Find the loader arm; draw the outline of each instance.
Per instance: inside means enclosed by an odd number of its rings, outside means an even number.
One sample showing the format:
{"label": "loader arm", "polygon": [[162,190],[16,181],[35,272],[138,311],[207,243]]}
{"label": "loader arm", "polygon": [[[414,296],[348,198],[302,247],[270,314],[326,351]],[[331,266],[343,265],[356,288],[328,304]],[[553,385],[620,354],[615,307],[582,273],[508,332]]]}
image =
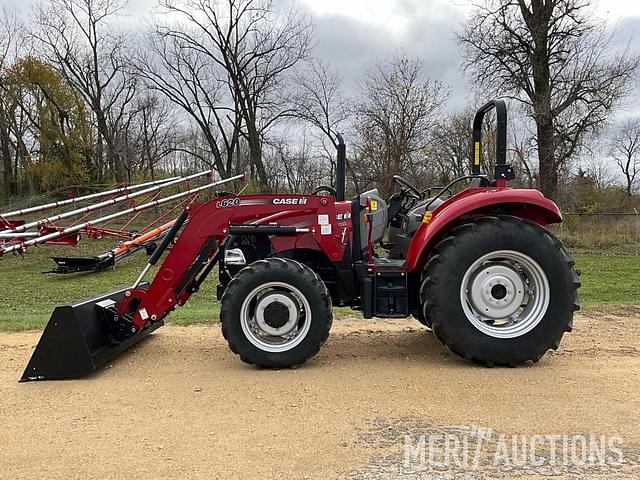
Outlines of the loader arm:
{"label": "loader arm", "polygon": [[[208,202],[189,204],[178,218],[150,258],[148,264],[133,285],[82,301],[60,306],[55,309],[22,376],[21,381],[77,378],[92,372],[127,348],[143,339],[164,323],[164,318],[179,305],[185,304],[215,266],[223,251],[226,238],[231,235],[274,235],[292,237],[306,244],[313,242],[334,261],[341,261],[345,249],[342,242],[348,241],[345,231],[346,226],[338,227],[334,199],[329,197],[297,195],[221,196]],[[297,214],[305,219],[301,226],[280,225],[276,222],[256,225],[254,221],[276,214],[285,210],[289,219]],[[143,282],[145,276],[175,239],[175,242],[150,283]]]}
{"label": "loader arm", "polygon": [[[120,318],[128,318],[132,328],[139,331],[164,318],[178,305],[184,305],[217,263],[225,240],[230,235],[254,235],[259,233],[269,235],[288,235],[315,242],[334,261],[341,261],[344,253],[342,228],[337,226],[334,200],[328,197],[293,195],[223,197],[204,203],[193,203],[186,208],[184,217],[181,222],[184,226],[173,247],[160,266],[149,287],[130,289],[116,309]],[[309,224],[302,227],[281,226],[277,224],[250,225],[246,223],[286,210],[288,219],[297,214],[309,218]],[[168,234],[166,244],[161,244],[150,260],[150,264],[159,257],[172,239]]]}

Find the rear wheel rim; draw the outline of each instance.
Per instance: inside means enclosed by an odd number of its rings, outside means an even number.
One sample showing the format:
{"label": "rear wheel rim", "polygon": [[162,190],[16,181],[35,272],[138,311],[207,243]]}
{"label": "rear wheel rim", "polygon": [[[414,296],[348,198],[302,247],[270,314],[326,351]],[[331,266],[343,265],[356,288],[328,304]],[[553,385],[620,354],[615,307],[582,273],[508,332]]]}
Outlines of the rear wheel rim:
{"label": "rear wheel rim", "polygon": [[268,282],[257,287],[250,292],[243,302],[240,311],[240,321],[242,330],[248,341],[261,350],[272,353],[281,353],[292,349],[301,343],[308,334],[311,324],[311,309],[308,300],[296,287],[284,282]]}
{"label": "rear wheel rim", "polygon": [[463,310],[470,323],[481,332],[495,338],[507,339],[519,337],[533,330],[543,319],[548,308],[550,296],[550,289],[547,277],[541,266],[529,256],[521,252],[510,250],[501,250],[486,254],[474,261],[466,271],[461,285],[460,296]]}

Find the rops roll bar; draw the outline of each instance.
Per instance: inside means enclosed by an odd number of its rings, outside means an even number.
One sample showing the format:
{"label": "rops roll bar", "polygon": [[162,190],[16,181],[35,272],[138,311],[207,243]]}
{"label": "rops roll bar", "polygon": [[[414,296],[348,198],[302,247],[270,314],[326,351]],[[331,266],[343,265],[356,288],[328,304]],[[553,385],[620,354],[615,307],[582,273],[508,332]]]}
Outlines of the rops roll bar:
{"label": "rops roll bar", "polygon": [[515,176],[512,167],[506,163],[507,136],[507,109],[504,100],[497,99],[489,102],[480,108],[474,117],[472,137],[472,150],[471,154],[472,162],[471,170],[473,175],[479,175],[481,171],[482,139],[482,128],[485,115],[495,108],[497,119],[495,180],[504,186],[507,180],[512,180]]}

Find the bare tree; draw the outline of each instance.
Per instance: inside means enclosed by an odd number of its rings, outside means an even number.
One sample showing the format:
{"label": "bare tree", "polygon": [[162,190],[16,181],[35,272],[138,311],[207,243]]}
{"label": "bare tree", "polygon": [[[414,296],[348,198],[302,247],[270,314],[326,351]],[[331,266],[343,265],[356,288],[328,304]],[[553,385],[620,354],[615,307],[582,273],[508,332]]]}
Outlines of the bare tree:
{"label": "bare tree", "polygon": [[511,110],[509,116],[510,120],[509,131],[511,136],[510,148],[507,150],[510,154],[510,160],[514,168],[516,175],[516,181],[528,188],[533,188],[537,186],[538,182],[538,176],[536,134],[536,129],[535,124],[527,115],[526,108],[517,108]]}
{"label": "bare tree", "polygon": [[311,40],[311,26],[308,19],[297,12],[293,5],[284,14],[279,14],[270,0],[159,0],[165,11],[181,20],[186,21],[189,27],[185,28],[176,25],[160,27],[160,34],[180,40],[190,50],[206,56],[224,70],[226,83],[231,97],[230,107],[235,110],[242,122],[241,136],[248,144],[251,162],[262,188],[269,189],[269,180],[262,158],[262,145],[266,134],[275,123],[294,113],[282,97],[286,91],[286,73],[306,56]]}
{"label": "bare tree", "polygon": [[309,192],[319,185],[328,184],[329,180],[323,159],[314,154],[314,150],[308,140],[307,132],[303,131],[297,146],[293,147],[284,139],[273,140],[266,148],[266,165],[273,178],[273,187],[279,191],[300,192]]}
{"label": "bare tree", "polygon": [[14,147],[11,137],[12,124],[15,124],[16,117],[13,112],[16,106],[14,101],[8,93],[5,78],[7,69],[15,60],[22,47],[24,38],[21,32],[21,26],[15,11],[4,8],[0,12],[0,90],[2,94],[0,98],[0,155],[2,159],[3,191],[6,198],[18,193],[17,167],[14,163]]}
{"label": "bare tree", "polygon": [[605,26],[592,20],[587,0],[478,0],[476,7],[459,39],[465,53],[465,67],[478,85],[495,95],[507,95],[524,103],[535,121],[539,162],[540,188],[547,197],[556,197],[559,172],[567,161],[579,150],[585,135],[598,129],[627,92],[638,65],[638,58],[625,51],[614,54],[610,51],[612,37],[606,33]]}
{"label": "bare tree", "polygon": [[336,73],[332,71],[327,63],[317,59],[312,59],[306,66],[297,73],[295,80],[295,93],[292,99],[295,118],[301,120],[313,128],[317,135],[324,157],[332,168],[330,174],[333,178],[335,171],[335,157],[338,144],[338,134],[343,133],[350,116],[349,102],[342,96],[342,78]]}
{"label": "bare tree", "polygon": [[616,162],[625,177],[626,183],[626,192],[628,196],[632,195],[637,177],[640,172],[640,118],[634,118],[623,122],[616,128],[610,142],[610,153]]}
{"label": "bare tree", "polygon": [[338,74],[331,70],[327,63],[317,59],[314,59],[308,63],[308,68],[299,72],[296,78],[296,84],[297,90],[294,99],[295,117],[304,121],[319,131],[332,145],[333,149],[338,147],[337,134],[343,130],[350,117],[350,102],[345,99],[342,92],[342,79]]}
{"label": "bare tree", "polygon": [[126,34],[118,32],[112,21],[125,7],[127,0],[49,0],[48,4],[40,6],[33,17],[34,25],[31,35],[43,57],[55,67],[83,98],[92,110],[99,135],[97,145],[98,181],[103,175],[102,152],[105,145],[108,165],[118,181],[124,181],[125,170],[116,136],[126,115],[129,103],[133,100],[136,86],[134,79],[126,74],[127,61],[124,55],[129,42]]}
{"label": "bare tree", "polygon": [[464,176],[469,173],[470,157],[471,125],[471,120],[473,113],[469,110],[459,113],[454,113],[438,123],[434,130],[431,141],[429,142],[430,160],[437,167],[436,182],[445,184],[455,178]]}
{"label": "bare tree", "polygon": [[164,170],[169,172],[173,175],[188,173],[192,173],[210,168],[215,164],[208,142],[204,137],[202,130],[193,123],[181,122],[178,129],[174,148],[163,158],[158,161]]}
{"label": "bare tree", "polygon": [[593,156],[587,164],[586,167],[587,176],[592,179],[596,188],[600,190],[604,190],[614,185],[615,183],[615,176],[611,171],[609,162],[604,158],[597,156]]}
{"label": "bare tree", "polygon": [[[333,178],[335,174],[335,166],[336,150],[338,146],[338,133],[344,133],[351,118],[351,102],[345,99],[342,93],[342,80],[340,76],[331,70],[328,64],[320,60],[315,59],[310,61],[307,68],[299,72],[296,78],[296,92],[293,100],[296,118],[305,122],[314,128],[320,135],[319,141],[325,157],[331,167],[330,177]],[[352,170],[349,163],[348,168]]]}
{"label": "bare tree", "polygon": [[118,121],[110,124],[115,126],[114,133],[114,140],[118,148],[118,152],[126,172],[126,181],[133,182],[135,175],[148,173],[152,179],[156,177],[156,166],[162,164],[163,159],[179,148],[180,138],[173,106],[164,96],[147,91],[146,95],[139,93]]}
{"label": "bare tree", "polygon": [[424,166],[429,133],[436,125],[436,113],[445,102],[448,95],[447,90],[440,82],[430,80],[425,76],[422,61],[395,55],[391,60],[380,62],[366,74],[362,84],[363,92],[357,107],[357,123],[356,128],[361,138],[360,153],[361,164],[358,169],[365,185],[374,182],[383,193],[388,194],[394,189],[392,175],[416,172],[419,167]]}
{"label": "bare tree", "polygon": [[[136,72],[145,82],[147,86],[163,95],[182,110],[201,131],[214,161],[215,168],[224,179],[234,173],[233,168],[234,155],[238,146],[242,123],[238,111],[225,90],[226,74],[217,61],[218,52],[207,48],[207,41],[202,32],[177,25],[168,26],[156,25],[151,30],[145,47],[136,54]],[[197,151],[192,150],[188,153],[202,157]]]}
{"label": "bare tree", "polygon": [[521,168],[514,169],[521,174],[523,182],[527,188],[533,188],[537,180],[538,175],[531,161],[532,153],[534,149],[533,140],[531,137],[523,137],[519,136],[514,132],[512,135],[512,145],[510,149],[514,165]]}
{"label": "bare tree", "polygon": [[151,178],[155,179],[156,166],[177,148],[178,139],[176,114],[166,100],[162,97],[149,94],[137,100],[138,108],[138,120],[141,167],[149,172]]}

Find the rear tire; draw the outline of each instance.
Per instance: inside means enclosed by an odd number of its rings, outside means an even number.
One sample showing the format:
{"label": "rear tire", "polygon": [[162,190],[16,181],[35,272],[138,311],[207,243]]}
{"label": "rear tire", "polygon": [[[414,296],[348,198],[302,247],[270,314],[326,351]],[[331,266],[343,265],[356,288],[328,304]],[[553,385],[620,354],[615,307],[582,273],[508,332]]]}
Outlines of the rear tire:
{"label": "rear tire", "polygon": [[420,278],[419,299],[419,310],[411,313],[415,319],[424,326],[431,330],[432,328],[432,323],[430,318],[425,310],[427,300],[424,296],[426,293],[426,286],[425,282],[427,279],[427,272],[423,271]]}
{"label": "rear tire", "polygon": [[577,293],[580,283],[571,257],[556,238],[537,224],[511,216],[484,217],[456,228],[436,246],[425,268],[420,292],[425,316],[431,320],[434,334],[453,352],[469,360],[491,366],[498,365],[514,366],[529,361],[537,362],[549,349],[557,349],[564,333],[572,330],[573,312],[580,308]]}
{"label": "rear tire", "polygon": [[429,318],[425,317],[424,312],[422,307],[424,303],[421,303],[421,308],[420,310],[416,310],[411,312],[412,316],[421,324],[429,329],[431,329],[431,322]]}
{"label": "rear tire", "polygon": [[262,367],[281,368],[299,365],[315,355],[327,339],[332,323],[332,308],[330,296],[325,285],[311,269],[293,259],[269,258],[254,262],[241,270],[228,285],[221,300],[221,318],[222,332],[230,347],[244,362]]}

